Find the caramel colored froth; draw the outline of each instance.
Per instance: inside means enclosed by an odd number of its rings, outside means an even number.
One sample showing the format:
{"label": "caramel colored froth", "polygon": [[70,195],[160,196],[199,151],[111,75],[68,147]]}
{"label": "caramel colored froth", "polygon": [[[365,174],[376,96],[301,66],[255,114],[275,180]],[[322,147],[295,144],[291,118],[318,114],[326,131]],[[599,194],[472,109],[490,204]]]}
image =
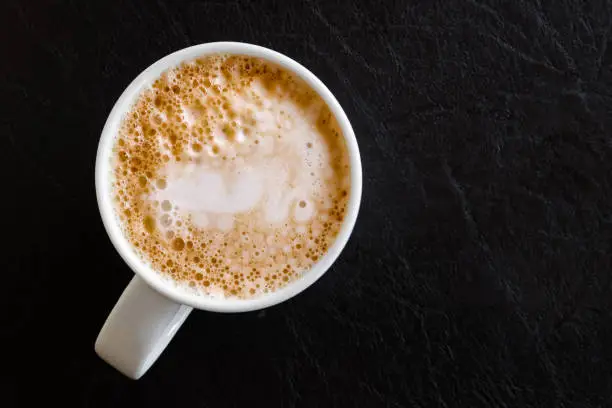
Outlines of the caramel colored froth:
{"label": "caramel colored froth", "polygon": [[141,94],[123,120],[115,142],[113,159],[115,208],[126,236],[141,257],[156,270],[182,284],[206,295],[249,298],[279,289],[308,271],[333,243],[343,222],[350,190],[350,173],[345,142],[337,123],[324,101],[303,81],[280,67],[258,58],[230,55],[214,55],[187,62],[166,72]]}

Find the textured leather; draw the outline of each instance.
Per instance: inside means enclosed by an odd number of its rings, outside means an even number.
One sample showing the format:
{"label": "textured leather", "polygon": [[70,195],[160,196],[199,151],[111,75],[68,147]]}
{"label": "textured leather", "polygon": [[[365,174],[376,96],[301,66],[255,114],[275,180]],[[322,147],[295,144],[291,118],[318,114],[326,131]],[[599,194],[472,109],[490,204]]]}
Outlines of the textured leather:
{"label": "textured leather", "polygon": [[[479,0],[358,2],[354,1],[247,2],[143,0],[130,2],[10,2],[2,4],[3,48],[0,75],[3,103],[0,126],[3,173],[3,221],[9,248],[3,251],[2,341],[6,352],[20,359],[2,363],[9,382],[1,398],[18,407],[40,396],[67,406],[474,407],[612,407],[612,54],[610,40],[612,8],[611,1],[495,1]],[[297,59],[321,78],[337,97],[354,125],[363,158],[364,192],[360,216],[349,244],[330,272],[299,297],[264,312],[233,315],[194,312],[154,367],[138,383],[130,382],[94,355],[96,333],[132,275],[111,246],[100,221],[94,195],[93,166],[99,134],[110,109],[127,84],[145,67],[166,54],[194,43],[234,39],[268,46]]]}

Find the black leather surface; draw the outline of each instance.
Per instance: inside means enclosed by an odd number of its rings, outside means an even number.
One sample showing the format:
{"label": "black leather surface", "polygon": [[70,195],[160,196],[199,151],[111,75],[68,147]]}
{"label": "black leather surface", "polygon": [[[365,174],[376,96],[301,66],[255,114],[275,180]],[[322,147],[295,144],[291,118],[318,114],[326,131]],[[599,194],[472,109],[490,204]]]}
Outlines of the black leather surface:
{"label": "black leather surface", "polygon": [[[3,224],[2,301],[3,378],[0,393],[9,406],[24,406],[38,399],[67,406],[322,407],[612,407],[612,51],[610,45],[612,6],[611,1],[437,1],[359,2],[347,1],[253,2],[225,1],[44,2],[11,0],[2,4],[0,83],[3,102],[0,116]],[[228,315],[194,312],[151,371],[138,382],[129,381],[99,360],[92,345],[106,316],[132,275],[111,246],[99,219],[94,190],[93,167],[100,130],[117,97],[139,72],[162,56],[189,45],[218,40],[247,41],[270,47],[297,59],[321,78],[336,95],[354,125],[363,158],[364,192],[361,213],[352,238],[334,267],[310,289],[289,302],[259,313]]]}

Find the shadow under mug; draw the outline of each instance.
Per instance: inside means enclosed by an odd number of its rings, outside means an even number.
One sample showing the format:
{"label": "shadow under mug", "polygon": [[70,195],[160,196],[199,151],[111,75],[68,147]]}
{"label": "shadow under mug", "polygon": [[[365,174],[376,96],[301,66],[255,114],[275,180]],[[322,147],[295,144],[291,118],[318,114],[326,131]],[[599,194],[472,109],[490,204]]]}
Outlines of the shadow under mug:
{"label": "shadow under mug", "polygon": [[[325,273],[339,255],[348,240],[354,226],[359,209],[362,187],[362,173],[359,150],[353,129],[345,113],[336,99],[326,86],[310,71],[287,56],[263,47],[245,43],[231,42],[217,42],[197,45],[177,51],[157,61],[140,74],[126,89],[115,104],[106,122],[101,135],[96,158],[95,180],[97,199],[104,226],[116,250],[133,271],[135,275],[112,310],[100,332],[95,344],[95,352],[109,364],[132,379],[139,379],[157,359],[185,320],[193,308],[216,312],[243,312],[257,310],[275,305],[293,297],[311,285]],[[326,102],[337,121],[344,136],[349,156],[351,184],[350,194],[344,221],[334,243],[315,265],[295,281],[280,289],[251,299],[214,298],[189,292],[174,284],[139,257],[123,233],[112,203],[112,186],[113,172],[111,158],[115,138],[125,113],[129,111],[143,89],[150,85],[165,71],[195,58],[218,53],[258,57],[276,64],[294,73],[306,82]]]}

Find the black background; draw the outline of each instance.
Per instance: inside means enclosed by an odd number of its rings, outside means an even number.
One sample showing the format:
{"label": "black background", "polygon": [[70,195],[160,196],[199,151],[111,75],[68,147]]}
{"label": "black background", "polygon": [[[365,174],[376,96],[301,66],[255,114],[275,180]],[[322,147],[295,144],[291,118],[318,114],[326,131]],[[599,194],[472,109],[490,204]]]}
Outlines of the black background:
{"label": "black background", "polygon": [[[40,2],[11,0],[1,5],[1,134],[3,254],[2,271],[2,400],[15,407],[37,400],[69,406],[322,407],[612,407],[612,58],[610,1],[400,1],[396,2],[314,1],[285,2],[193,1]],[[137,383],[123,377],[96,357],[92,346],[105,318],[132,275],[107,239],[96,206],[93,169],[98,139],[105,120],[118,96],[137,74],[162,56],[189,45],[220,40],[246,41],[273,48],[301,62],[328,85],[351,119],[362,153],[365,188],[360,215],[351,240],[333,268],[311,288],[294,299],[262,312],[233,315],[193,313],[153,368]]]}

